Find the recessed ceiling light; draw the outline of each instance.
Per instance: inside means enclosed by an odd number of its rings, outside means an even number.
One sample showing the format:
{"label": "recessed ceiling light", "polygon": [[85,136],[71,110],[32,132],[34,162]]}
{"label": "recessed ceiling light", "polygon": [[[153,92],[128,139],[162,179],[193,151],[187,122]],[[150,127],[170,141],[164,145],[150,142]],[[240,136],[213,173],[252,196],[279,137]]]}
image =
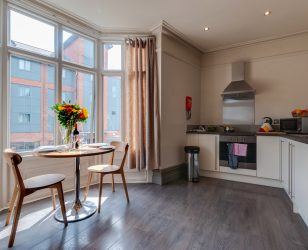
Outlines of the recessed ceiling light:
{"label": "recessed ceiling light", "polygon": [[209,31],[209,27],[205,27],[204,30],[205,31]]}
{"label": "recessed ceiling light", "polygon": [[271,11],[269,10],[265,11],[264,14],[265,16],[269,16],[271,13]]}

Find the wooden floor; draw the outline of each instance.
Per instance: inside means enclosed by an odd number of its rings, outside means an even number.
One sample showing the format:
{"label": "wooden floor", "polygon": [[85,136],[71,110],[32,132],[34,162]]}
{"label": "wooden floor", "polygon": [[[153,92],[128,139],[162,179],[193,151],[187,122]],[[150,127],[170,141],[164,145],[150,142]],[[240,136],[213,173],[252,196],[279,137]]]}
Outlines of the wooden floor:
{"label": "wooden floor", "polygon": [[[110,185],[104,185],[104,201],[101,214],[96,214],[86,220],[75,223],[70,223],[67,228],[55,221],[51,209],[51,201],[48,199],[24,206],[15,242],[14,248],[19,249],[149,249],[256,249],[308,249],[308,229],[297,215],[293,214],[289,203],[283,191],[278,189],[213,179],[204,178],[197,184],[189,183],[182,181],[163,186],[152,184],[129,184],[128,188],[131,202],[127,205],[123,189],[120,185],[116,185],[116,192],[112,194]],[[3,227],[5,215],[1,215],[0,240],[0,249],[6,249],[10,227]],[[97,188],[91,188],[90,199],[97,200]],[[69,194],[65,196],[67,200],[73,195]]]}

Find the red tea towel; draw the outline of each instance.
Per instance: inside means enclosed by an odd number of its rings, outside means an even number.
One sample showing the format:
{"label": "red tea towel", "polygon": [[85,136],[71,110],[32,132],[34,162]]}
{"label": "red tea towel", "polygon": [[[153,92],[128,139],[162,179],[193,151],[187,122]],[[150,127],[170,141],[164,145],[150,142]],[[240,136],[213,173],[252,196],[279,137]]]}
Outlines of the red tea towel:
{"label": "red tea towel", "polygon": [[247,146],[249,145],[245,144],[234,143],[233,148],[233,154],[237,156],[241,156],[246,157],[247,155]]}

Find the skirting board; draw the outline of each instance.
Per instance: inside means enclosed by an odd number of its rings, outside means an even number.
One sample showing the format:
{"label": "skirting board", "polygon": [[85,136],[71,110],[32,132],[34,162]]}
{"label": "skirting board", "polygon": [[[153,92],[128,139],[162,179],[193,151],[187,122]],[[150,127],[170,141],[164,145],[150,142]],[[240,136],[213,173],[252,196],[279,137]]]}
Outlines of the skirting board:
{"label": "skirting board", "polygon": [[179,165],[178,165],[162,169],[153,170],[152,181],[152,183],[160,185],[164,185],[173,181],[181,179],[185,179],[187,175],[186,170],[187,168],[185,164],[181,164]]}
{"label": "skirting board", "polygon": [[282,188],[282,184],[279,180],[275,180],[262,178],[252,176],[238,175],[239,174],[223,173],[219,172],[209,171],[200,170],[200,176],[209,177],[234,181],[240,182],[253,184],[267,186],[273,187]]}

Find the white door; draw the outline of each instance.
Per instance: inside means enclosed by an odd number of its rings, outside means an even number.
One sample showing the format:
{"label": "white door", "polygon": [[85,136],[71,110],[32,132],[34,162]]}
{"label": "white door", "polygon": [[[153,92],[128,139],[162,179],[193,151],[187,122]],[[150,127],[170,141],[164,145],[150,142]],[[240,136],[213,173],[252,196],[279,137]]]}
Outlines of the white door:
{"label": "white door", "polygon": [[280,137],[276,136],[257,136],[257,176],[259,177],[272,179],[281,180],[280,159]]}
{"label": "white door", "polygon": [[218,135],[200,134],[199,135],[199,136],[200,158],[199,156],[200,164],[200,168],[201,170],[214,171],[218,171],[218,143],[219,137]]}

